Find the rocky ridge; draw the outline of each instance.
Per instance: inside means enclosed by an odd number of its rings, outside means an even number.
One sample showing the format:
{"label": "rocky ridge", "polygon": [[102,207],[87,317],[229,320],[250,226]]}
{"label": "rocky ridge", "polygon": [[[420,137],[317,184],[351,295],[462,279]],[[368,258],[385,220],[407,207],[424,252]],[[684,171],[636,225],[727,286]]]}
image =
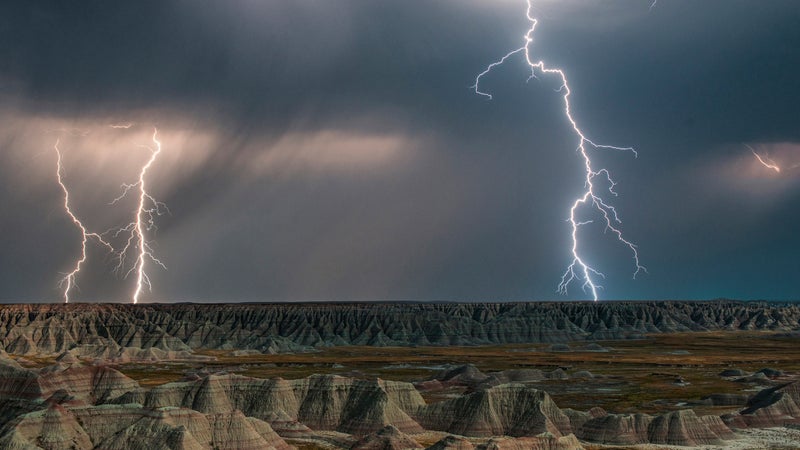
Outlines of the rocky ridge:
{"label": "rocky ridge", "polygon": [[0,309],[0,349],[19,355],[57,355],[67,352],[77,357],[114,361],[145,361],[159,359],[192,359],[194,349],[217,349],[267,353],[308,351],[316,347],[345,345],[396,346],[482,345],[520,343],[557,343],[638,338],[645,334],[718,330],[767,330],[791,333],[800,330],[800,305],[790,303],[715,302],[559,302],[463,304],[447,303],[237,304],[198,305],[194,304],[38,304],[8,305]]}

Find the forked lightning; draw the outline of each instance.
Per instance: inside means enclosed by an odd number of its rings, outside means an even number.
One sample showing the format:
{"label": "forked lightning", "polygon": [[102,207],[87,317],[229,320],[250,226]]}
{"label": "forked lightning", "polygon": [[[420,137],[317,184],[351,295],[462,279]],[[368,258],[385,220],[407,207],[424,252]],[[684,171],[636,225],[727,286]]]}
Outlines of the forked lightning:
{"label": "forked lightning", "polygon": [[62,155],[59,146],[59,140],[57,140],[54,147],[57,157],[57,181],[63,192],[64,196],[63,206],[66,213],[81,232],[81,250],[79,258],[75,262],[72,271],[67,273],[60,281],[59,285],[64,288],[63,295],[65,303],[69,303],[70,298],[69,293],[76,285],[77,276],[87,258],[87,244],[90,238],[105,247],[112,253],[114,250],[110,243],[105,240],[102,235],[94,232],[89,232],[82,222],[78,218],[72,210],[70,204],[70,198],[69,191],[66,186],[63,179],[63,174]]}
{"label": "forked lightning", "polygon": [[[151,153],[150,157],[140,170],[138,179],[135,183],[122,185],[123,192],[110,203],[114,204],[128,195],[135,188],[138,192],[138,202],[133,221],[115,232],[116,237],[128,233],[126,243],[117,255],[118,260],[117,271],[124,271],[124,278],[135,274],[135,284],[132,296],[132,303],[137,304],[145,287],[152,291],[152,285],[146,270],[147,261],[157,264],[166,270],[166,267],[159,259],[155,257],[151,242],[147,237],[148,232],[156,229],[155,218],[168,210],[165,204],[156,200],[147,190],[146,181],[146,174],[158,157],[161,151],[161,143],[158,139],[158,130],[154,129],[152,137],[154,147],[145,146]],[[129,269],[125,272],[125,264],[131,251],[135,251],[135,260]]]}
{"label": "forked lightning", "polygon": [[[597,283],[597,278],[604,278],[603,274],[588,264],[581,251],[578,234],[581,227],[593,221],[591,220],[582,221],[577,218],[582,209],[588,209],[598,215],[606,230],[611,232],[619,242],[630,250],[635,268],[633,278],[646,269],[640,263],[637,247],[624,237],[619,227],[622,223],[615,208],[604,196],[609,194],[616,196],[614,189],[616,185],[609,171],[605,168],[595,169],[590,154],[590,150],[605,149],[630,152],[637,155],[633,148],[598,144],[589,139],[573,117],[571,109],[570,98],[571,92],[565,72],[561,69],[547,67],[543,61],[534,61],[530,52],[534,31],[539,21],[533,16],[532,0],[528,0],[526,16],[531,25],[524,37],[525,42],[523,46],[509,52],[497,61],[491,64],[482,72],[478,74],[472,87],[476,94],[492,99],[492,95],[480,89],[481,79],[496,67],[503,64],[507,59],[517,54],[523,54],[531,71],[530,78],[536,77],[537,72],[546,75],[555,75],[560,81],[558,92],[562,93],[565,116],[578,139],[577,151],[580,153],[585,171],[585,191],[571,205],[568,221],[571,227],[571,251],[572,261],[567,267],[558,286],[558,292],[566,294],[569,285],[574,281],[580,282],[584,290],[591,294],[593,300],[598,301],[598,290],[602,287]],[[607,193],[601,192],[596,183],[598,177],[603,184],[608,183]]]}
{"label": "forked lightning", "polygon": [[[117,264],[116,268],[117,272],[122,272],[125,278],[135,273],[135,286],[131,297],[134,304],[138,303],[145,287],[151,289],[152,285],[146,270],[148,261],[167,269],[164,265],[154,254],[151,241],[147,237],[148,233],[156,228],[155,218],[168,210],[164,204],[156,200],[147,190],[146,179],[147,174],[161,152],[161,143],[158,139],[158,130],[154,129],[152,137],[153,147],[145,146],[150,152],[150,156],[145,164],[141,168],[136,182],[122,185],[122,193],[110,203],[115,204],[135,190],[137,194],[137,204],[134,214],[134,220],[125,226],[102,233],[89,232],[71,209],[69,192],[63,180],[62,154],[59,149],[59,141],[57,140],[54,147],[57,155],[57,181],[64,194],[63,206],[67,214],[82,233],[81,252],[72,270],[61,279],[60,286],[64,287],[63,295],[66,303],[70,300],[70,292],[76,285],[76,278],[87,258],[87,244],[90,239],[94,240],[116,255]],[[121,250],[117,252],[106,236],[117,238],[124,236],[124,244]],[[133,124],[114,124],[110,128],[130,128]],[[132,258],[133,262],[128,268],[128,262]]]}

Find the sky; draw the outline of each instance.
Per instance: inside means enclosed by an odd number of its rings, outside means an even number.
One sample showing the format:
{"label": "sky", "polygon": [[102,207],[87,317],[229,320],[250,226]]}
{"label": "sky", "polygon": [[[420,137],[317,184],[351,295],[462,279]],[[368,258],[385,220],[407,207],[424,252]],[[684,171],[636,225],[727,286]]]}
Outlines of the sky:
{"label": "sky", "polygon": [[[80,255],[81,234],[63,210],[64,195],[57,183],[55,143],[58,139],[72,209],[88,229],[100,232],[128,224],[135,216],[135,195],[111,205],[125,183],[134,183],[148,158],[155,128],[163,149],[145,177],[149,193],[169,207],[146,236],[165,268],[147,266],[152,285],[141,301],[455,301],[586,300],[592,295],[573,283],[565,296],[555,291],[570,260],[569,207],[585,187],[577,139],[565,117],[558,78],[542,74],[532,79],[523,57],[512,57],[481,80],[481,88],[494,97],[490,100],[471,89],[477,74],[508,51],[521,47],[528,27],[525,0],[290,0],[79,2],[11,0],[0,3],[0,302],[62,301],[60,280]],[[639,154],[591,149],[592,162],[614,174],[618,196],[609,196],[624,223],[618,227],[636,245],[647,272],[635,277],[631,254],[591,216],[579,232],[580,254],[604,275],[600,299],[799,299],[800,149],[800,4],[793,0],[659,0],[652,9],[649,0],[533,0],[538,26],[529,50],[533,58],[564,70],[570,80],[572,115],[593,142],[634,147]],[[114,273],[115,257],[90,241],[72,301],[130,301],[137,274]],[[753,152],[780,168],[779,172],[760,163]]]}

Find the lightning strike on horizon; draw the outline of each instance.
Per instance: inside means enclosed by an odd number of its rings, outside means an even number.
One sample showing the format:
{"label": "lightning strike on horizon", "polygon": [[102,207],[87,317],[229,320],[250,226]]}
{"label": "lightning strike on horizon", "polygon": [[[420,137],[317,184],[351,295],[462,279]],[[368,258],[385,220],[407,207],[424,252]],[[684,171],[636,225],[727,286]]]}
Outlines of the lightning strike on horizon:
{"label": "lightning strike on horizon", "polygon": [[752,153],[759,163],[765,167],[775,171],[777,173],[781,173],[781,168],[771,158],[767,157],[763,157],[757,153],[755,149],[748,144],[744,144]]}
{"label": "lightning strike on horizon", "polygon": [[57,157],[57,181],[64,194],[64,201],[63,206],[67,214],[80,231],[82,236],[81,243],[81,251],[80,256],[76,261],[72,271],[66,274],[59,282],[59,286],[64,286],[64,290],[63,294],[65,303],[69,303],[69,294],[73,287],[76,287],[76,282],[77,274],[81,271],[81,267],[87,258],[87,242],[91,238],[107,248],[110,252],[114,251],[113,247],[100,234],[88,231],[81,221],[77,217],[73,212],[70,206],[70,199],[69,192],[63,180],[63,174],[62,155],[60,149],[58,148],[60,140],[56,140],[54,147]]}
{"label": "lightning strike on horizon", "polygon": [[166,270],[166,266],[155,256],[151,243],[147,238],[147,232],[156,229],[155,218],[163,214],[167,208],[165,204],[158,201],[148,193],[146,186],[146,176],[148,171],[154,163],[161,151],[161,143],[158,139],[158,131],[155,127],[152,140],[156,147],[143,146],[151,151],[150,157],[140,170],[138,179],[135,183],[122,185],[122,193],[110,203],[114,204],[126,197],[134,188],[138,188],[138,202],[134,221],[116,231],[115,237],[125,233],[129,233],[125,245],[119,252],[117,270],[123,271],[129,251],[136,250],[135,262],[124,274],[125,279],[134,272],[136,275],[136,282],[132,298],[133,304],[137,304],[145,287],[152,291],[152,284],[146,270],[146,264],[148,260],[160,266]]}
{"label": "lightning strike on horizon", "polygon": [[572,203],[568,220],[571,225],[571,245],[572,262],[567,266],[556,291],[565,295],[569,285],[574,281],[582,281],[581,285],[584,291],[590,292],[594,301],[598,300],[598,290],[602,287],[596,282],[596,278],[605,278],[604,274],[589,265],[580,253],[578,232],[581,227],[593,221],[577,221],[576,214],[584,207],[589,207],[599,214],[605,226],[605,230],[614,234],[618,241],[630,250],[635,267],[633,279],[642,271],[646,272],[646,268],[640,264],[637,246],[625,238],[618,226],[622,224],[616,209],[596,190],[595,179],[599,177],[609,184],[608,192],[616,197],[615,183],[608,169],[594,169],[589,153],[590,149],[606,149],[632,152],[635,156],[639,156],[633,147],[621,147],[596,143],[587,137],[572,116],[570,100],[571,92],[565,72],[561,69],[547,67],[543,61],[533,61],[530,51],[530,45],[533,41],[533,35],[539,20],[532,15],[532,0],[527,0],[526,16],[531,25],[524,37],[525,42],[523,46],[509,52],[500,59],[491,64],[477,76],[472,88],[476,94],[492,99],[492,95],[481,90],[479,85],[482,78],[513,55],[524,52],[526,61],[531,71],[529,79],[536,77],[536,70],[543,74],[556,75],[562,83],[557,91],[563,93],[564,113],[579,141],[577,149],[583,160],[585,171],[585,192]]}

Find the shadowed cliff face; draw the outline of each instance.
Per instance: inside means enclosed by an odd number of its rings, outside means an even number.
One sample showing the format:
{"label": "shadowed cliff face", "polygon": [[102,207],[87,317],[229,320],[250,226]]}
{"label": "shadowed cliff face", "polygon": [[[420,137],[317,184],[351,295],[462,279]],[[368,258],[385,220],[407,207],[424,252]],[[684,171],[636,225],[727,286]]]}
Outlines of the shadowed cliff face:
{"label": "shadowed cliff face", "polygon": [[70,350],[76,355],[112,360],[188,358],[194,349],[251,349],[266,353],[301,351],[323,346],[355,345],[378,346],[480,345],[522,343],[556,343],[585,340],[609,340],[639,338],[648,333],[662,333],[721,330],[753,330],[794,331],[800,329],[800,305],[771,303],[711,302],[516,303],[492,304],[172,304],[126,305],[117,304],[9,305],[0,310],[0,346],[11,354],[50,355]]}

